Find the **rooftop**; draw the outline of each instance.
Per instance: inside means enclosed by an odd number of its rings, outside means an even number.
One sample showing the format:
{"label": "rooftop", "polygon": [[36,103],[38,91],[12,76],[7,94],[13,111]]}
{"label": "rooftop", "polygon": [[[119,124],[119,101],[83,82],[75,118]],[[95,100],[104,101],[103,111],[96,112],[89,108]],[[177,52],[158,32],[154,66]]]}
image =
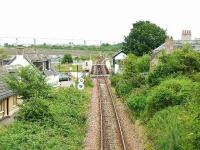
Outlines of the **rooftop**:
{"label": "rooftop", "polygon": [[6,77],[8,73],[7,72],[5,69],[6,68],[0,68],[0,101],[1,101],[6,98],[15,94],[14,93],[12,90],[11,91],[5,81],[5,77]]}

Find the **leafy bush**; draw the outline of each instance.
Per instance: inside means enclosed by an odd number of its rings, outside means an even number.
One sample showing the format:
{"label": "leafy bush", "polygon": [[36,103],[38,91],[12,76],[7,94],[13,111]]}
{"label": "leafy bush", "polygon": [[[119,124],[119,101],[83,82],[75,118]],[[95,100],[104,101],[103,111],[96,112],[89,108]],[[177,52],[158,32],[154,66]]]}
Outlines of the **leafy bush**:
{"label": "leafy bush", "polygon": [[138,90],[136,89],[135,89],[136,91],[128,97],[127,102],[127,103],[131,110],[135,113],[136,117],[141,117],[142,114],[145,109],[146,105],[147,90],[145,89],[141,89],[143,90],[138,89],[139,92],[135,92]]}
{"label": "leafy bush", "polygon": [[130,82],[126,80],[122,80],[118,81],[118,82],[116,86],[116,92],[118,96],[123,97],[130,93],[131,89],[132,91],[132,86]]}
{"label": "leafy bush", "polygon": [[[4,150],[5,149],[19,150],[20,149],[52,149],[79,150],[84,149],[83,143],[86,131],[86,112],[88,104],[89,98],[87,94],[79,91],[74,88],[70,88],[66,89],[55,89],[53,94],[52,100],[38,100],[39,104],[31,101],[26,102],[24,108],[22,108],[21,115],[17,115],[20,119],[10,126],[6,128],[0,128],[0,149]],[[50,121],[51,115],[53,116],[55,124],[52,125]],[[35,120],[33,121],[22,121],[27,118],[29,120]],[[48,119],[43,119],[42,115],[43,116]],[[29,114],[28,110],[32,111]],[[38,105],[41,103],[42,107]],[[22,115],[27,117],[20,117]],[[44,108],[44,110],[41,109]]]}
{"label": "leafy bush", "polygon": [[138,57],[137,62],[137,66],[138,72],[142,73],[147,72],[149,71],[150,67],[150,56],[146,54],[141,57]]}
{"label": "leafy bush", "polygon": [[114,87],[116,87],[117,84],[122,78],[120,74],[114,74],[110,77],[111,83],[111,85]]}
{"label": "leafy bush", "polygon": [[40,100],[42,99],[33,98],[35,99],[32,99],[28,102],[23,105],[20,110],[17,114],[16,118],[18,119],[16,120],[23,121],[38,122],[42,122],[42,123],[44,122],[53,123],[54,119],[52,113],[50,111],[48,106],[45,102],[45,100]]}
{"label": "leafy bush", "polygon": [[180,50],[177,50],[171,54],[165,54],[160,57],[160,61],[158,65],[151,71],[148,77],[149,84],[152,85],[152,86],[157,84],[164,79],[169,76],[175,77],[179,75],[189,75],[192,73],[199,72],[200,70],[200,53],[193,50],[189,50],[184,49]]}
{"label": "leafy bush", "polygon": [[[179,105],[187,102],[192,101],[193,98],[197,98],[196,97],[200,88],[199,84],[193,82],[189,79],[179,77],[181,78],[172,79],[168,79],[162,82],[161,83],[161,84],[153,88],[149,93],[147,99],[146,112],[148,116],[151,116],[157,112],[167,107],[172,106]],[[196,90],[191,90],[194,89]]]}
{"label": "leafy bush", "polygon": [[45,79],[40,72],[35,68],[29,67],[25,67],[23,68],[22,68],[15,74],[10,75],[7,80],[7,82],[11,89],[17,93],[17,95],[18,95],[22,96],[23,100],[28,100],[32,97],[34,97],[47,98],[50,92],[51,88],[47,83]]}
{"label": "leafy bush", "polygon": [[191,103],[187,106],[182,106],[170,107],[159,112],[155,114],[153,118],[148,122],[147,127],[148,131],[147,129],[149,139],[153,142],[153,149],[158,150],[167,150],[171,149],[176,150],[197,150],[200,148],[199,141],[198,142],[200,135],[200,121],[197,117],[199,113],[200,109],[199,105]]}

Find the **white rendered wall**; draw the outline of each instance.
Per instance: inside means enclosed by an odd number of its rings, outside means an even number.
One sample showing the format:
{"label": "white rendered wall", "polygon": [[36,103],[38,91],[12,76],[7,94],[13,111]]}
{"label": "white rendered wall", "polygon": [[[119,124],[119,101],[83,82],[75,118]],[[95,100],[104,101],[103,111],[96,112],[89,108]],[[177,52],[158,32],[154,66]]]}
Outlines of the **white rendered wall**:
{"label": "white rendered wall", "polygon": [[114,72],[115,74],[119,72],[119,66],[120,65],[116,64],[114,66]]}
{"label": "white rendered wall", "polygon": [[128,56],[124,53],[121,53],[119,54],[113,59],[118,60],[122,60],[126,58]]}
{"label": "white rendered wall", "polygon": [[9,65],[20,65],[24,67],[28,66],[29,65],[31,64],[22,56],[24,55],[16,55],[16,56],[15,60]]}
{"label": "white rendered wall", "polygon": [[109,60],[105,60],[107,61],[105,62],[108,69],[110,70],[111,68],[111,64]]}

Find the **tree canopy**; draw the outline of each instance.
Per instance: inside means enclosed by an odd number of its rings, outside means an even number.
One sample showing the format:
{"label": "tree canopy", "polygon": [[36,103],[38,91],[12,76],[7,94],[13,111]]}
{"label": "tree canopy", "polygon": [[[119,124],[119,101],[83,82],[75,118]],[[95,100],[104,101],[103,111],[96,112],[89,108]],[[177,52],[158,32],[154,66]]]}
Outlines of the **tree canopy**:
{"label": "tree canopy", "polygon": [[32,97],[38,97],[43,98],[48,97],[50,87],[47,83],[45,79],[42,75],[36,68],[26,67],[25,68],[21,68],[16,74],[12,74],[9,76],[8,77],[7,82],[11,89],[17,93],[18,95],[22,96],[23,99],[26,100],[30,99]]}
{"label": "tree canopy", "polygon": [[73,61],[71,54],[65,54],[62,60],[62,64],[68,63],[72,63]]}
{"label": "tree canopy", "polygon": [[123,50],[128,53],[132,53],[138,56],[142,56],[144,54],[150,53],[152,50],[164,43],[166,36],[166,31],[161,28],[155,24],[152,23],[148,21],[140,21],[133,24],[133,27],[130,32],[128,36],[126,36],[124,41],[123,44]]}

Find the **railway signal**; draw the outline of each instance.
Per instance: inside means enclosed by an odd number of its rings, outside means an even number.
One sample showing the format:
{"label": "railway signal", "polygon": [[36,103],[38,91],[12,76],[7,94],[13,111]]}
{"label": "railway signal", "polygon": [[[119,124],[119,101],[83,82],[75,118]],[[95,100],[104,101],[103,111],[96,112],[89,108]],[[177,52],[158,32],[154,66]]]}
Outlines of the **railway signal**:
{"label": "railway signal", "polygon": [[77,86],[78,90],[83,90],[84,88],[84,84],[80,82]]}
{"label": "railway signal", "polygon": [[84,79],[83,78],[79,78],[79,83],[84,83]]}

